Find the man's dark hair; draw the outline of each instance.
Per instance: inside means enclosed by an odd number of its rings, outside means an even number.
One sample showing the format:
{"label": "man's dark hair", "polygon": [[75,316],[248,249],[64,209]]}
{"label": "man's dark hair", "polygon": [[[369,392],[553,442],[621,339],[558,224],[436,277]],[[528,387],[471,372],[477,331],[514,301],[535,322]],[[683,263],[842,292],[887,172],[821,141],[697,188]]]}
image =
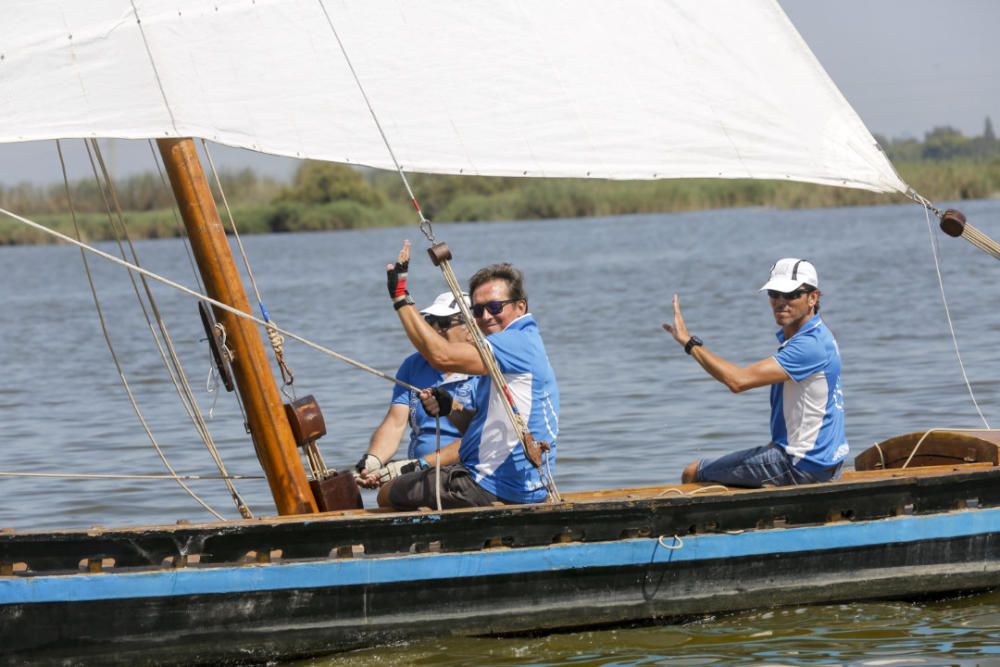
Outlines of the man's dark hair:
{"label": "man's dark hair", "polygon": [[[809,285],[804,284],[802,288],[803,288],[806,293],[811,293],[817,291],[817,288]],[[818,314],[820,310],[820,302],[818,298],[814,308],[814,315]]]}
{"label": "man's dark hair", "polygon": [[500,263],[485,267],[476,272],[470,279],[469,288],[470,296],[479,287],[488,282],[495,280],[503,280],[508,285],[509,299],[524,300],[527,304],[527,295],[524,289],[523,280],[523,273],[508,263]]}

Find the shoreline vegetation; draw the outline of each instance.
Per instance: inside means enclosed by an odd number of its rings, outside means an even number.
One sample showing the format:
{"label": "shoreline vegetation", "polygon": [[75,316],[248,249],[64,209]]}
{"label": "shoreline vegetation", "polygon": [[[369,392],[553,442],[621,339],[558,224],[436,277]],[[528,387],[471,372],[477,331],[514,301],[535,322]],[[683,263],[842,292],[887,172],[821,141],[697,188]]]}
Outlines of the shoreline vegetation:
{"label": "shoreline vegetation", "polygon": [[[737,207],[795,209],[908,203],[905,197],[836,187],[777,181],[704,179],[624,181],[456,176],[413,174],[407,175],[428,217],[436,222],[473,222],[649,214]],[[220,174],[240,234],[334,230],[413,225],[415,216],[397,173],[358,169],[336,164],[304,161],[289,184],[259,176],[250,170]],[[907,184],[934,201],[1000,198],[1000,145],[987,118],[982,136],[968,138],[952,128],[935,128],[921,141],[877,138]],[[169,189],[157,174],[147,173],[116,182],[114,188],[131,239],[168,238],[182,236],[183,228]],[[75,238],[74,223],[63,184],[43,187],[23,184],[0,189],[0,205]],[[106,196],[92,180],[71,184],[71,198],[82,238],[87,241],[115,239],[115,233],[104,203]],[[7,217],[0,219],[0,245],[59,243],[57,239]],[[220,197],[216,194],[225,225],[229,227]]]}

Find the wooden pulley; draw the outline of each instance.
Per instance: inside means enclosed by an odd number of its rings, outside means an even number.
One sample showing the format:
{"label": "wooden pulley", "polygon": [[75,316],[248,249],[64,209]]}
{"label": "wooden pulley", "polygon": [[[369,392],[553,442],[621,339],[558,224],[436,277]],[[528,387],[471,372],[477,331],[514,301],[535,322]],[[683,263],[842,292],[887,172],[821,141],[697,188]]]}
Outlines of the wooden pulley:
{"label": "wooden pulley", "polygon": [[966,217],[962,212],[955,209],[948,209],[942,215],[940,221],[940,227],[943,232],[952,237],[961,237],[965,231],[966,221]]}
{"label": "wooden pulley", "polygon": [[299,447],[305,447],[327,433],[323,416],[318,404],[313,395],[308,395],[284,405],[285,411],[295,439]]}
{"label": "wooden pulley", "polygon": [[524,438],[524,449],[525,455],[528,460],[536,469],[540,469],[542,465],[542,453],[550,451],[550,443],[543,441],[536,441],[530,432],[526,432]]}
{"label": "wooden pulley", "polygon": [[427,251],[434,266],[440,266],[441,263],[452,259],[452,255],[448,246],[445,242],[440,242],[431,246]]}
{"label": "wooden pulley", "polygon": [[324,512],[363,509],[363,500],[353,475],[349,473],[339,473],[335,471],[329,476],[320,480],[311,480],[310,485],[315,497],[319,509]]}
{"label": "wooden pulley", "polygon": [[203,301],[199,301],[198,306],[200,315],[209,345],[216,370],[225,388],[229,392],[235,391],[229,352],[226,348],[211,305]]}
{"label": "wooden pulley", "polygon": [[313,395],[308,395],[285,404],[286,414],[298,446],[304,450],[312,478],[309,483],[318,507],[323,512],[357,509],[363,508],[363,501],[353,475],[349,473],[340,473],[327,467],[315,441],[327,433],[323,416],[318,404]]}

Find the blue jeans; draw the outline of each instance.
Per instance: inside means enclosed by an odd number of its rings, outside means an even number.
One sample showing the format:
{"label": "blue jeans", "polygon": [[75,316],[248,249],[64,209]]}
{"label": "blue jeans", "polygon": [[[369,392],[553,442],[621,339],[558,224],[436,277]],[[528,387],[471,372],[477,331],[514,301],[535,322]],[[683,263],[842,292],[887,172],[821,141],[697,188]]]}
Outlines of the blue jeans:
{"label": "blue jeans", "polygon": [[696,475],[696,482],[714,482],[730,486],[758,488],[764,486],[780,486],[819,483],[839,478],[842,462],[826,469],[804,462],[796,465],[780,446],[770,443],[768,445],[734,452],[713,460],[700,460]]}

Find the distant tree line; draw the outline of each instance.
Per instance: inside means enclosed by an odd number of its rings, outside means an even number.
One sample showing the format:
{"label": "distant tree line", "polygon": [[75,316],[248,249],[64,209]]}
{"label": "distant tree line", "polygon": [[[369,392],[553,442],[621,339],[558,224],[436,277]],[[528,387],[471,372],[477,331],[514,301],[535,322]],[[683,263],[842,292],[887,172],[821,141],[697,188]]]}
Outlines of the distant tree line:
{"label": "distant tree line", "polygon": [[911,162],[924,160],[937,161],[959,159],[985,160],[1000,156],[1000,144],[997,140],[991,118],[986,117],[982,135],[975,137],[965,137],[961,131],[949,126],[936,127],[926,133],[923,142],[913,138],[897,139],[887,139],[883,136],[876,134],[876,139],[893,162]]}
{"label": "distant tree line", "polygon": [[[106,211],[106,203],[117,199],[123,211],[151,211],[171,208],[174,204],[173,193],[158,172],[147,172],[115,181],[113,193],[106,188],[101,188],[93,178],[83,179],[71,183],[69,198],[62,182],[45,185],[23,183],[12,186],[0,186],[0,204],[11,210],[31,214],[46,214],[65,213],[71,208],[82,213],[100,213]],[[270,178],[258,176],[251,168],[219,173],[227,199],[253,205],[268,204],[279,195],[284,188],[283,184]]]}
{"label": "distant tree line", "polygon": [[[514,178],[413,174],[408,177],[428,216],[437,221],[476,221],[617,215],[745,206],[785,208],[861,205],[903,201],[863,191],[790,182],[708,179],[636,181]],[[304,161],[288,184],[260,177],[249,169],[219,175],[241,232],[254,233],[327,230],[411,224],[415,217],[397,173],[362,169],[324,162]],[[875,137],[908,183],[926,196],[936,200],[1000,197],[1000,150],[990,118],[986,118],[981,136],[967,137],[952,127],[935,127],[922,140]],[[134,237],[165,237],[181,235],[172,195],[158,174],[144,174],[117,181],[114,192],[127,216]],[[24,184],[0,189],[0,206],[32,216],[61,231],[73,232],[64,185],[39,186]],[[87,239],[110,238],[113,232],[104,207],[109,196],[90,179],[73,183],[70,196]],[[10,220],[0,220],[0,243],[32,243],[45,241],[45,237]]]}

